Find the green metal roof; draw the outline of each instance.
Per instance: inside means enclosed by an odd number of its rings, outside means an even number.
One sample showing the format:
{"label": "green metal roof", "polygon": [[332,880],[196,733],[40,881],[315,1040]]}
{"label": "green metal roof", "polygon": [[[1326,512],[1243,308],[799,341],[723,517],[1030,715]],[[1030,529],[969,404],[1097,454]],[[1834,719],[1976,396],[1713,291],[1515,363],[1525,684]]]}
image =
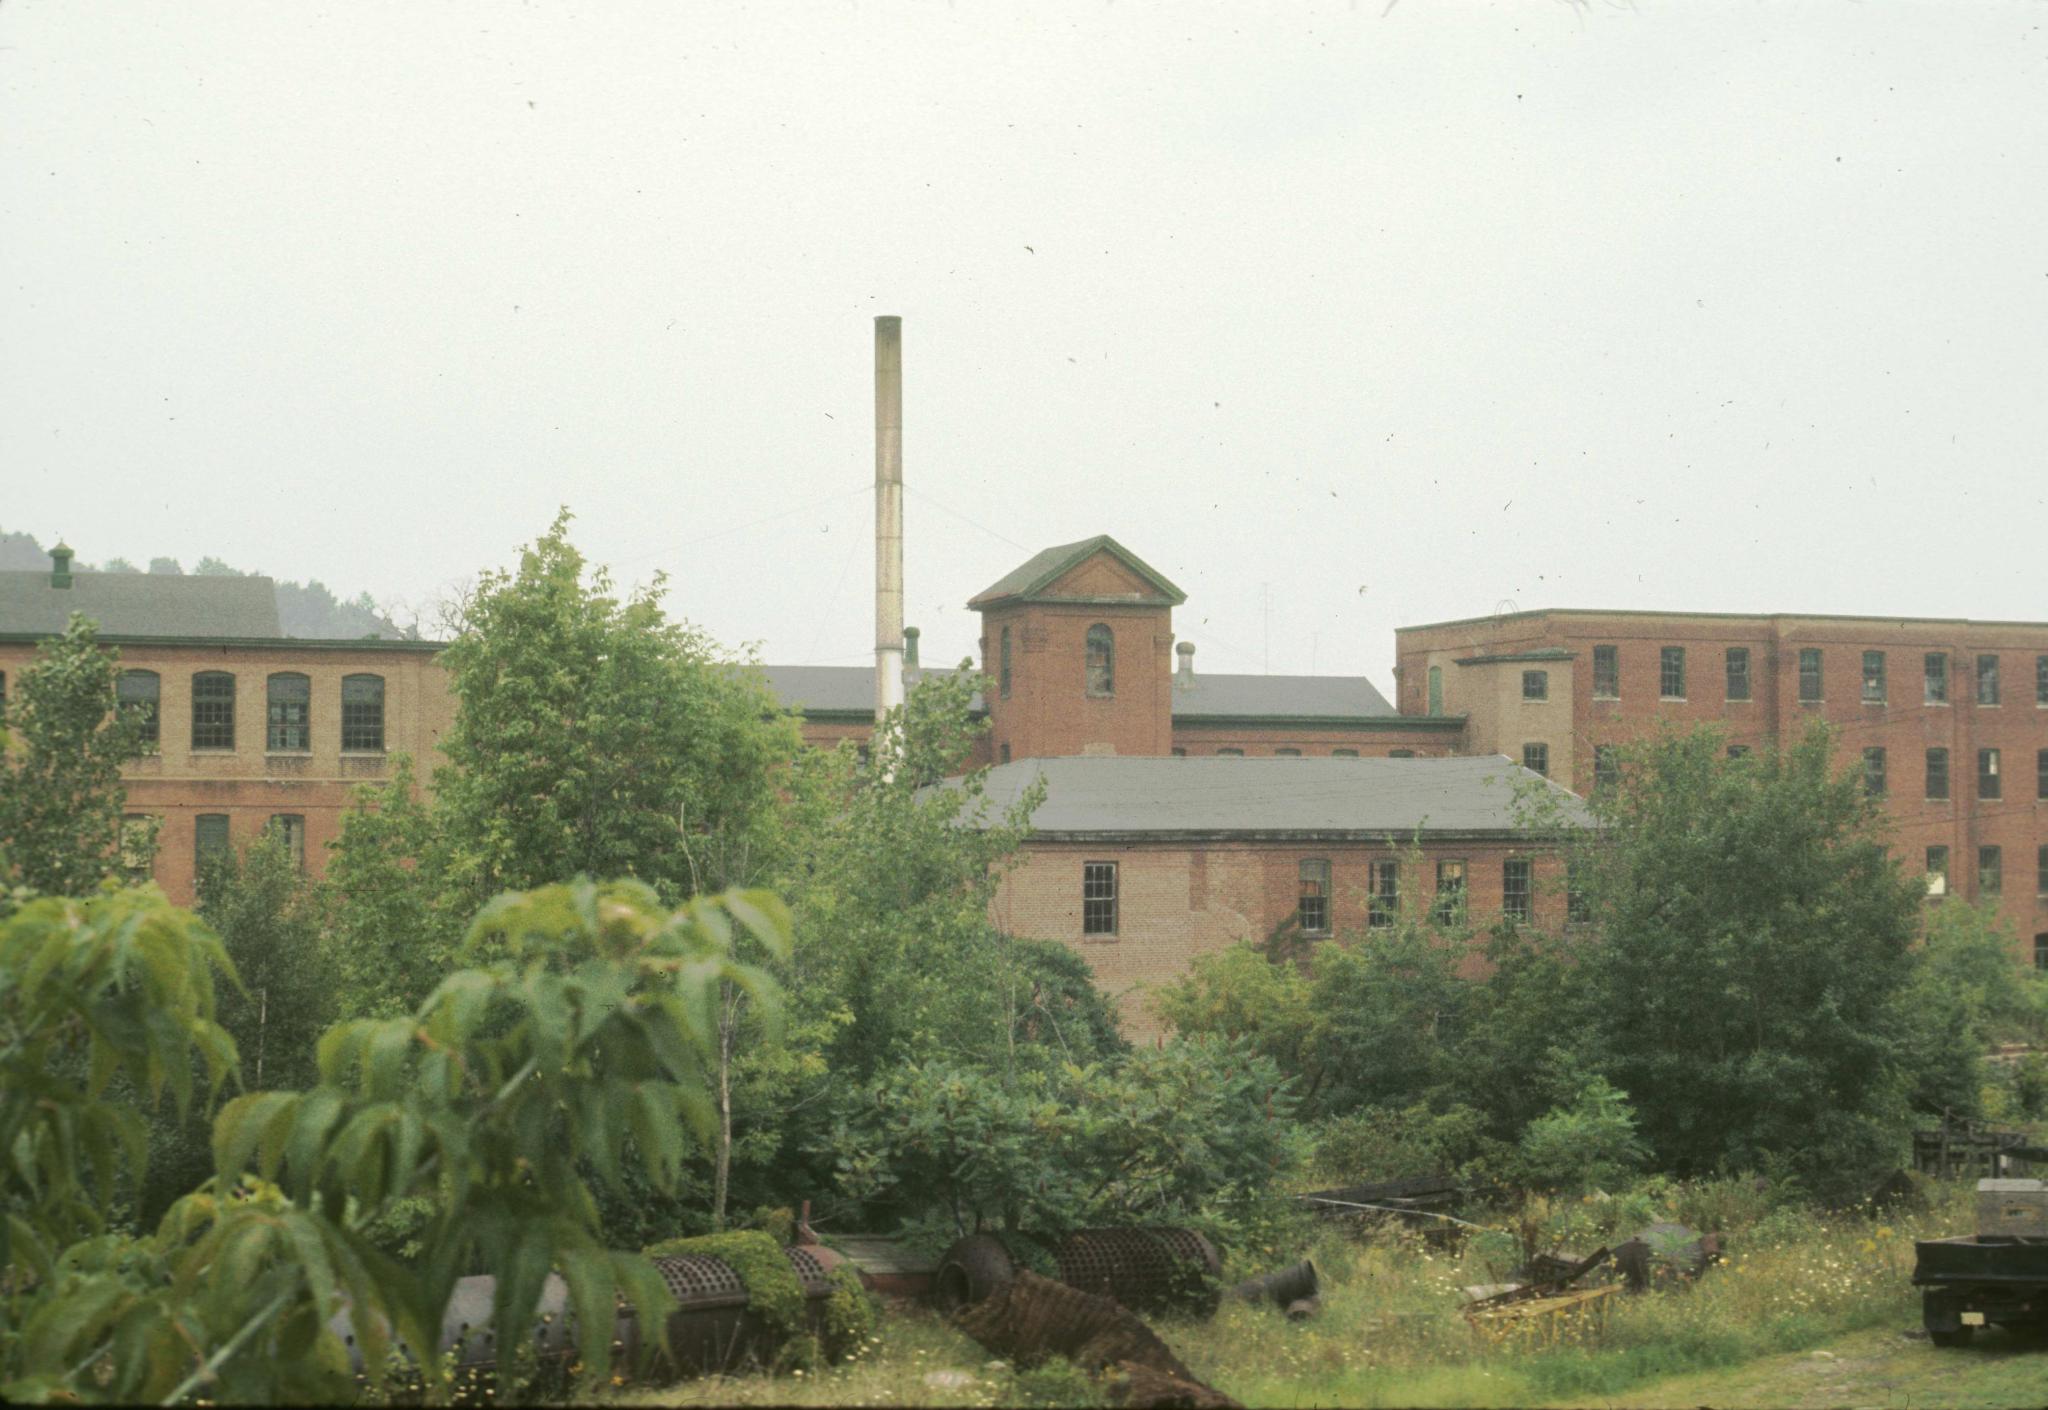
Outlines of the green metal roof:
{"label": "green metal roof", "polygon": [[97,622],[102,635],[141,638],[282,638],[273,581],[266,577],[185,576],[160,574],[73,572],[68,587],[55,587],[51,571],[0,571],[0,635],[42,638],[63,633],[74,611]]}
{"label": "green metal roof", "polygon": [[1098,551],[1109,552],[1151,586],[1156,597],[1133,599],[1142,602],[1157,601],[1174,607],[1187,600],[1184,592],[1108,535],[1100,535],[1078,542],[1045,549],[968,601],[969,609],[980,610],[1003,602],[1041,600],[1042,591],[1054,581]]}

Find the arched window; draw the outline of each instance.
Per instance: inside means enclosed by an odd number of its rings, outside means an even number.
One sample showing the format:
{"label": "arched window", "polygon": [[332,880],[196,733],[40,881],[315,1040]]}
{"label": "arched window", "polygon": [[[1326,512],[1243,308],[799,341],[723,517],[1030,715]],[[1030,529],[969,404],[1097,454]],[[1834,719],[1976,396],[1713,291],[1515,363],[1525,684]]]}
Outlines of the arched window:
{"label": "arched window", "polygon": [[1091,697],[1110,697],[1114,695],[1114,639],[1110,628],[1106,624],[1097,623],[1089,627],[1086,634],[1086,694]]}
{"label": "arched window", "polygon": [[280,672],[268,677],[266,750],[274,752],[294,752],[310,750],[310,678],[302,673]]}
{"label": "arched window", "polygon": [[138,720],[139,737],[145,752],[156,752],[159,746],[160,730],[160,678],[157,672],[140,669],[124,670],[117,681],[117,700],[121,712]]}
{"label": "arched window", "polygon": [[191,745],[193,749],[233,749],[235,745],[234,713],[235,699],[235,676],[225,672],[199,672],[192,677]]}
{"label": "arched window", "polygon": [[344,676],[341,685],[341,750],[346,751],[379,752],[384,751],[384,679],[371,673]]}
{"label": "arched window", "polygon": [[1005,625],[1000,632],[999,659],[999,689],[1001,698],[1008,699],[1011,693],[1012,664],[1011,629]]}

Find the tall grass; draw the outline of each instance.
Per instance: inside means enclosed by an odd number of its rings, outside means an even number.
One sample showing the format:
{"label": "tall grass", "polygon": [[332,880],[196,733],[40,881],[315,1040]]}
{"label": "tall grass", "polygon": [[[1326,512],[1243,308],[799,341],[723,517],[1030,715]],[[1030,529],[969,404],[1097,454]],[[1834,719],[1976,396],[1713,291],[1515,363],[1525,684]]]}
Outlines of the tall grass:
{"label": "tall grass", "polygon": [[[1324,1229],[1308,1249],[1323,1275],[1323,1309],[1312,1321],[1290,1323],[1275,1308],[1230,1304],[1209,1322],[1160,1321],[1154,1325],[1195,1373],[1249,1404],[1285,1406],[1519,1406],[1611,1396],[1663,1376],[1733,1366],[1762,1356],[1804,1348],[1874,1324],[1917,1321],[1917,1300],[1909,1283],[1913,1239],[1968,1231],[1968,1182],[1933,1189],[1933,1208],[1920,1214],[1821,1214],[1778,1206],[1746,1181],[1682,1186],[1657,1181],[1617,1198],[1542,1204],[1488,1219],[1500,1227],[1445,1253],[1410,1235],[1384,1231],[1367,1243]],[[624,1394],[639,1404],[981,1405],[1077,1403],[1085,1386],[1070,1370],[1020,1374],[927,1315],[885,1316],[868,1353],[854,1363],[803,1377],[714,1379]],[[1482,1338],[1459,1315],[1466,1285],[1499,1281],[1522,1260],[1525,1243],[1586,1251],[1664,1219],[1722,1231],[1726,1257],[1695,1285],[1609,1299],[1604,1328],[1577,1328],[1552,1345]],[[1232,1274],[1249,1275],[1300,1257],[1297,1247],[1259,1249],[1233,1262]]]}

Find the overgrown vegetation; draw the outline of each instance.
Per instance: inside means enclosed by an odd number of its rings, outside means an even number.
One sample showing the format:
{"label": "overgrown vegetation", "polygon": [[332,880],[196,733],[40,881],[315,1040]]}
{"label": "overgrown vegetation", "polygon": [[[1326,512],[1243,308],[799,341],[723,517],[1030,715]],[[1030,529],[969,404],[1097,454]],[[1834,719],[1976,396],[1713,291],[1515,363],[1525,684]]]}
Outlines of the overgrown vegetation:
{"label": "overgrown vegetation", "polygon": [[[1550,793],[1532,795],[1531,827],[1566,851],[1587,922],[1550,935],[1510,923],[1476,937],[1458,919],[1405,915],[1394,926],[1326,944],[1302,958],[1279,946],[1243,946],[1203,959],[1161,998],[1161,1012],[1179,1032],[1241,1036],[1301,1080],[1306,1112],[1320,1120],[1319,1163],[1328,1178],[1385,1178],[1435,1169],[1566,1192],[1611,1184],[1642,1168],[1689,1179],[1759,1169],[1828,1203],[1851,1202],[1903,1162],[1908,1126],[1931,1115],[1981,1113],[1989,1042],[2047,1032],[2048,988],[2014,964],[2012,940],[1991,914],[1952,901],[1933,905],[1887,851],[1883,814],[1855,773],[1832,768],[1832,737],[1819,726],[1791,747],[1730,761],[1716,732],[1668,733],[1625,752],[1622,784],[1593,799],[1594,827],[1569,827]],[[1489,962],[1482,977],[1461,979],[1458,966],[1477,944]]]}

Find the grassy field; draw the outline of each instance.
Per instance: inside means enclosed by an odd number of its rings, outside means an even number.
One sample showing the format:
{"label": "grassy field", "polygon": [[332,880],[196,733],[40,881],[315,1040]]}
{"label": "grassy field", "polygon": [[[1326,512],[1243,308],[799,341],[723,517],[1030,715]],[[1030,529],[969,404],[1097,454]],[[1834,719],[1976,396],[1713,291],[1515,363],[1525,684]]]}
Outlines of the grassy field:
{"label": "grassy field", "polygon": [[[1399,1236],[1358,1244],[1324,1233],[1313,1250],[1324,1277],[1323,1311],[1312,1321],[1290,1324],[1275,1309],[1232,1305],[1206,1323],[1159,1321],[1154,1325],[1195,1372],[1247,1404],[1282,1406],[1752,1405],[1962,1403],[1939,1391],[1967,1392],[1973,1405],[2048,1401],[2048,1351],[1996,1337],[1966,1351],[1940,1352],[1900,1333],[1918,1326],[1918,1298],[1909,1283],[1913,1239],[1968,1228],[1968,1189],[1941,1190],[1932,1210],[1910,1215],[1817,1217],[1797,1210],[1772,1210],[1731,1186],[1624,1200],[1535,1209],[1539,1244],[1587,1248],[1657,1217],[1725,1228],[1729,1256],[1693,1287],[1613,1299],[1603,1328],[1578,1328],[1552,1344],[1482,1339],[1458,1315],[1464,1285],[1498,1281],[1519,1258],[1519,1240],[1508,1233],[1474,1237],[1451,1255]],[[1092,1388],[1067,1367],[1019,1374],[931,1317],[905,1312],[885,1317],[866,1356],[810,1376],[719,1378],[621,1394],[631,1404],[995,1405],[1084,1403]],[[1911,1400],[1880,1393],[1889,1375]],[[1290,1262],[1297,1250],[1273,1251],[1265,1263]],[[1725,1201],[1719,1219],[1700,1202]]]}

